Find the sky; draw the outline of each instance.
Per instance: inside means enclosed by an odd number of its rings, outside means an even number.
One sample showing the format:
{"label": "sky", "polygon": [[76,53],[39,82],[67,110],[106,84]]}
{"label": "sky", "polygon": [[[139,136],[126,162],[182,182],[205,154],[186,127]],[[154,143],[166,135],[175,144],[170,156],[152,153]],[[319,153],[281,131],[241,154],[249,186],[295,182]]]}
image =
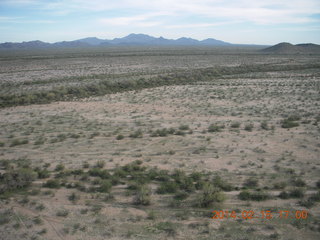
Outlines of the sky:
{"label": "sky", "polygon": [[261,44],[272,45],[280,42],[301,43],[313,43],[320,44],[320,0],[0,0],[0,42],[17,42],[39,40],[47,42],[68,41],[89,37],[96,37],[104,39],[112,39],[118,37],[123,37],[131,33],[142,33],[157,37],[176,39],[180,37],[189,37],[201,40],[208,38],[212,38],[238,44]]}

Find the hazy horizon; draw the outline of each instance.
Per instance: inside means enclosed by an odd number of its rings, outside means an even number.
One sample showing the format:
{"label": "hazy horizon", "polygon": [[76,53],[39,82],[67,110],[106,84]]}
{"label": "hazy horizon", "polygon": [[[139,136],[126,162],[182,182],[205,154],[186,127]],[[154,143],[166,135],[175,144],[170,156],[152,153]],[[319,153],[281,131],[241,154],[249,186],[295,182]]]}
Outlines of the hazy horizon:
{"label": "hazy horizon", "polygon": [[0,28],[3,33],[0,37],[0,42],[17,42],[37,40],[48,42],[70,41],[88,37],[96,37],[102,39],[110,39],[127,36],[132,33],[141,33],[157,37],[161,36],[168,39],[176,39],[182,37],[188,37],[200,40],[211,38],[237,44],[249,44],[272,45],[281,42],[289,42],[293,44],[302,43],[313,43],[320,44],[320,2],[316,0],[307,0],[302,2],[297,0],[284,0],[280,2],[275,0],[264,1],[248,0],[231,1],[221,0],[200,0],[195,2],[191,0],[156,1],[136,0],[138,1],[120,0],[113,2],[102,0],[94,0],[90,1],[80,0],[1,0],[0,5]]}

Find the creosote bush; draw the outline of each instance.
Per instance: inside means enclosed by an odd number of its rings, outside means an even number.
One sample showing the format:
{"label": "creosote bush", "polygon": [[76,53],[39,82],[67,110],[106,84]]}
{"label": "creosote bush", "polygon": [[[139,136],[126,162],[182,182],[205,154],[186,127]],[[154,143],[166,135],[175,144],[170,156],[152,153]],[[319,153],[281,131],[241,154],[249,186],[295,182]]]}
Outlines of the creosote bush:
{"label": "creosote bush", "polygon": [[143,185],[137,190],[136,195],[134,198],[134,204],[139,205],[150,205],[151,203],[151,189],[147,185]]}
{"label": "creosote bush", "polygon": [[218,188],[209,183],[206,183],[204,186],[201,194],[196,205],[199,205],[199,207],[204,207],[204,208],[212,206],[215,203],[220,203],[224,201],[225,200],[225,196],[222,191]]}

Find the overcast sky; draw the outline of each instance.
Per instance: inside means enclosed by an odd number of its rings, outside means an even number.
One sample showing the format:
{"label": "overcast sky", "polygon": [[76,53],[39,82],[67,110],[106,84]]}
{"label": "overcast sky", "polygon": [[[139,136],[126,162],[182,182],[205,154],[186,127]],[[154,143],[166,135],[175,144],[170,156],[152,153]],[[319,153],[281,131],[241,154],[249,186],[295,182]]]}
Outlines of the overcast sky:
{"label": "overcast sky", "polygon": [[143,33],[158,37],[162,36],[166,38],[176,39],[183,36],[199,39],[213,38],[233,43],[275,44],[281,42],[302,43],[311,42],[320,44],[320,0],[15,0],[14,0],[0,0],[0,42],[12,41],[17,42],[35,40],[50,42],[73,40],[86,37],[96,37],[104,39],[111,39],[125,36],[131,33]]}

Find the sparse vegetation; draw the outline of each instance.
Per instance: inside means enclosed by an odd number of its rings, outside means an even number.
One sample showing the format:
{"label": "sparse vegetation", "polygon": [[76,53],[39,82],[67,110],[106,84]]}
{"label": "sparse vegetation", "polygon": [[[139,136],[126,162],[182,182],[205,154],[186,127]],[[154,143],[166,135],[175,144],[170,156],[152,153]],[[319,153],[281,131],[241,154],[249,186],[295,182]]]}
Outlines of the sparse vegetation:
{"label": "sparse vegetation", "polygon": [[[66,49],[60,52],[55,50],[34,52],[22,51],[4,53],[1,49],[0,82],[1,131],[0,136],[0,197],[2,209],[0,213],[0,231],[6,233],[7,239],[124,239],[176,239],[278,239],[305,236],[312,240],[318,238],[319,187],[318,142],[320,116],[318,112],[320,98],[317,90],[319,70],[318,55],[276,55],[261,53],[252,48],[216,49],[199,46],[199,48],[172,47],[154,48],[132,47],[128,48]],[[222,220],[210,219],[213,210],[234,212],[241,217],[243,211],[259,213],[270,210],[273,214],[273,219],[255,221],[230,218]],[[276,219],[279,210],[309,210],[307,219]],[[26,106],[35,102],[43,105]]]}

